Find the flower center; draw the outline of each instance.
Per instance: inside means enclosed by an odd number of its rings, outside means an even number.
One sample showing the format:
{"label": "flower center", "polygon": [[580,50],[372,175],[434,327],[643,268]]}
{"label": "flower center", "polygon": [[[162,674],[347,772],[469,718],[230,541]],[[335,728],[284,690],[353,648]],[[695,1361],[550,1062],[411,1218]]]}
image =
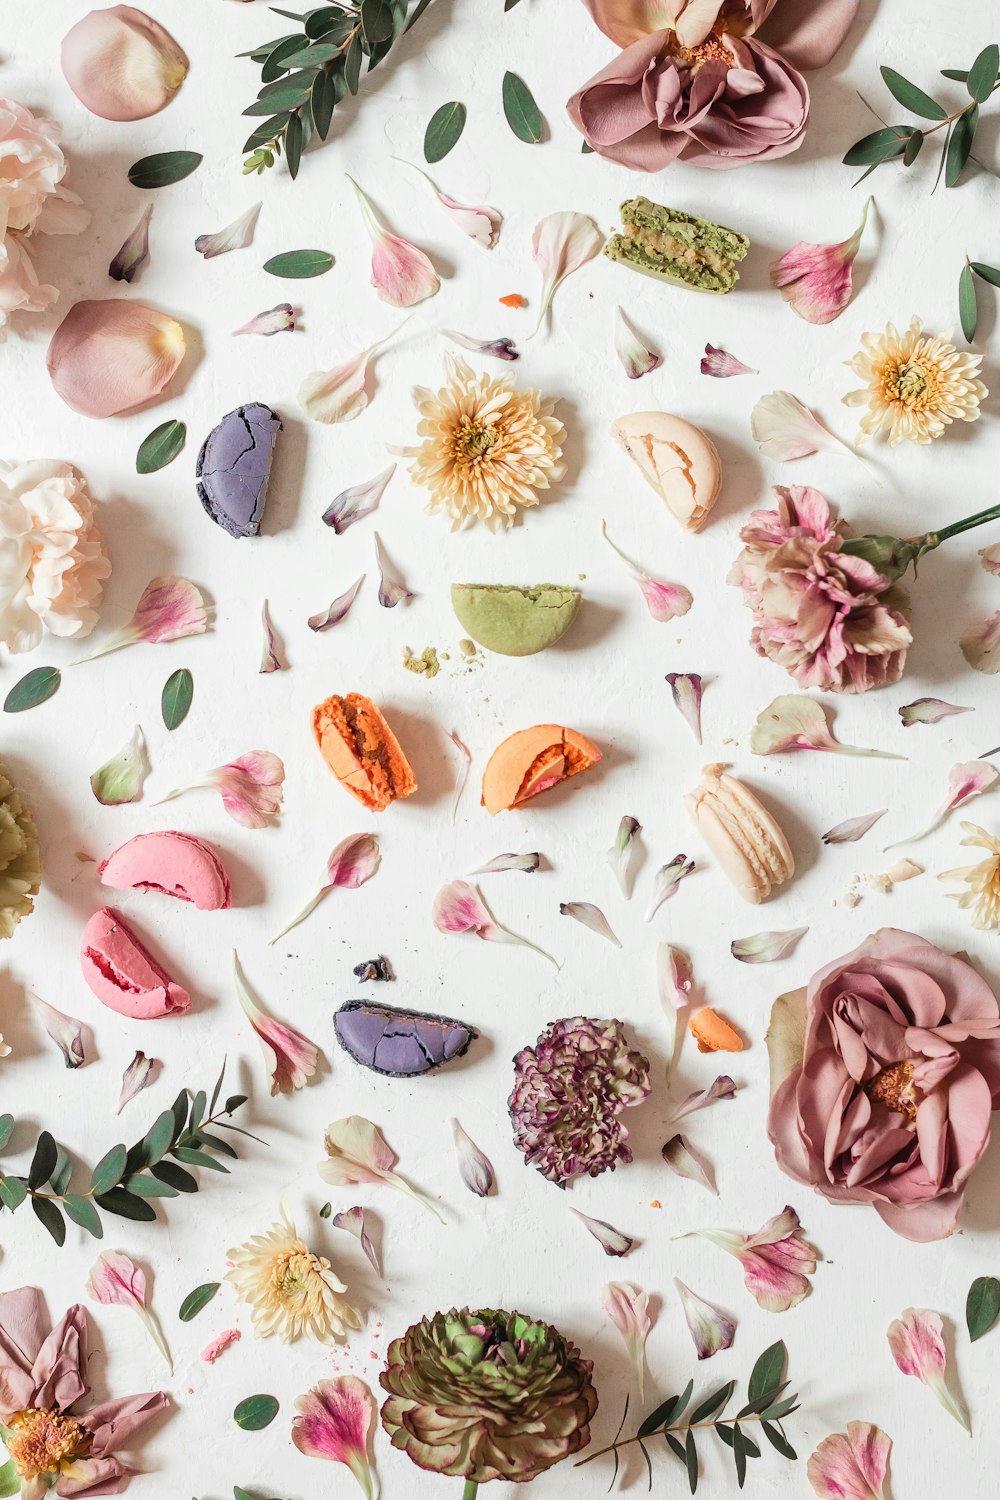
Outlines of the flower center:
{"label": "flower center", "polygon": [[277,1257],[272,1272],[272,1286],[274,1294],[279,1300],[287,1302],[299,1299],[308,1291],[316,1263],[315,1258],[311,1255],[296,1251]]}
{"label": "flower center", "polygon": [[902,1062],[880,1072],[866,1087],[866,1091],[871,1099],[881,1103],[891,1110],[904,1115],[912,1121],[916,1115],[916,1102],[915,1091],[912,1081],[914,1068],[911,1062]]}
{"label": "flower center", "polygon": [[919,366],[903,364],[896,368],[894,381],[896,398],[909,405],[918,404],[928,388],[929,382],[925,373]]}
{"label": "flower center", "polygon": [[494,427],[467,420],[459,430],[456,440],[456,450],[459,457],[467,461],[473,461],[489,452],[498,437]]}
{"label": "flower center", "polygon": [[19,1476],[25,1479],[33,1479],[58,1472],[63,1464],[86,1456],[90,1451],[91,1434],[72,1417],[53,1410],[29,1408],[16,1413],[8,1422],[9,1433],[5,1445]]}
{"label": "flower center", "polygon": [[703,42],[692,47],[681,45],[674,32],[670,34],[669,46],[671,54],[677,61],[688,64],[696,71],[703,63],[715,60],[724,62],[730,68],[735,62],[735,55],[731,48],[713,31]]}

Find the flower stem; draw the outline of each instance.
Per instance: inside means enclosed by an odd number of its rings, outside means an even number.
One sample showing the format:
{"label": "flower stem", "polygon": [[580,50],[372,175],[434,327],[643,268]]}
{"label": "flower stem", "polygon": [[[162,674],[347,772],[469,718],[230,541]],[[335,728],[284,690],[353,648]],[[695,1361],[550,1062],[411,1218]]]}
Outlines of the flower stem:
{"label": "flower stem", "polygon": [[1000,519],[1000,503],[956,522],[933,533],[928,533],[924,540],[935,546],[952,537],[991,521]]}
{"label": "flower stem", "polygon": [[463,1500],[476,1500],[478,1489],[478,1483],[471,1478],[466,1480],[463,1492]]}

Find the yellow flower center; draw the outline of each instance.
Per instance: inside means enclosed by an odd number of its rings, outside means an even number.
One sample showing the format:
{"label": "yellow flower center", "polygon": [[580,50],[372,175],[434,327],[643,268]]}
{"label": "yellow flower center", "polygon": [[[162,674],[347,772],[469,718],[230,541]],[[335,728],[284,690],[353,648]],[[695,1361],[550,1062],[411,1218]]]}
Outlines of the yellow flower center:
{"label": "yellow flower center", "polygon": [[497,439],[496,427],[481,425],[474,421],[466,420],[457,433],[455,446],[456,456],[462,461],[473,462],[490,451]]}
{"label": "yellow flower center", "polygon": [[911,1062],[900,1062],[882,1071],[867,1086],[866,1091],[871,1099],[881,1103],[891,1110],[904,1115],[911,1120],[916,1117],[916,1105],[915,1092],[912,1082],[914,1068]]}
{"label": "yellow flower center", "polygon": [[17,1413],[7,1421],[10,1434],[5,1441],[7,1450],[20,1478],[33,1479],[59,1472],[63,1465],[86,1456],[90,1451],[91,1435],[74,1418],[54,1410],[28,1408]]}
{"label": "yellow flower center", "polygon": [[285,1302],[295,1301],[311,1291],[312,1278],[322,1272],[323,1263],[308,1251],[292,1250],[279,1255],[275,1258],[271,1274],[271,1286],[273,1294],[278,1300]]}
{"label": "yellow flower center", "polygon": [[670,52],[677,61],[686,63],[696,70],[705,62],[715,60],[722,61],[730,68],[735,62],[735,54],[716,32],[712,32],[703,42],[692,47],[685,46],[679,42],[675,33],[671,33]]}
{"label": "yellow flower center", "polygon": [[928,377],[924,370],[916,365],[901,364],[893,371],[890,379],[894,378],[896,398],[911,406],[923,404],[920,398],[924,396],[930,384]]}

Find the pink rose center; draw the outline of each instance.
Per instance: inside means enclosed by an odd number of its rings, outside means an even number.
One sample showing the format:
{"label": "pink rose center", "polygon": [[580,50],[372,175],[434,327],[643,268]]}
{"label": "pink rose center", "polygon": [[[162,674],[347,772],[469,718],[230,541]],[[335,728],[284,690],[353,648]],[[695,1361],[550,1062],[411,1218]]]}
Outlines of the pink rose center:
{"label": "pink rose center", "polygon": [[914,1065],[909,1062],[900,1062],[882,1071],[866,1086],[866,1092],[871,1099],[881,1103],[887,1108],[912,1120],[916,1117],[916,1093],[913,1081]]}

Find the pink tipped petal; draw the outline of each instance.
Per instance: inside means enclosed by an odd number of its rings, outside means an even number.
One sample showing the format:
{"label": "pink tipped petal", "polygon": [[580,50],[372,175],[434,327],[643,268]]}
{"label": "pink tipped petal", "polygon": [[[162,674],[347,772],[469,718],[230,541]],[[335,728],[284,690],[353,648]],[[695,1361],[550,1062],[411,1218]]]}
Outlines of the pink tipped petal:
{"label": "pink tipped petal", "polygon": [[735,1336],[736,1322],[720,1308],[697,1295],[675,1276],[674,1284],[680,1298],[688,1327],[694,1341],[699,1361],[709,1358],[721,1350],[731,1347]]}
{"label": "pink tipped petal", "polygon": [[836,844],[859,841],[885,814],[888,809],[883,809],[871,814],[853,818],[840,823],[821,836],[825,845]]}
{"label": "pink tipped petal", "polygon": [[983,568],[989,573],[995,576],[1000,575],[1000,544],[993,544],[979,550],[978,554]]}
{"label": "pink tipped petal", "polygon": [[78,1019],[65,1014],[38,997],[34,996],[34,1003],[39,1008],[46,1033],[62,1053],[67,1068],[74,1070],[84,1065],[86,1061],[84,1048],[83,1025]]}
{"label": "pink tipped petal", "polygon": [[292,1026],[264,1013],[253,999],[247,986],[238,956],[234,949],[232,956],[233,981],[239,1003],[257,1036],[265,1055],[272,1098],[280,1092],[289,1093],[301,1089],[316,1071],[319,1053],[316,1045]]}
{"label": "pink tipped petal", "polygon": [[469,874],[478,875],[489,873],[501,873],[511,871],[520,871],[526,873],[534,873],[540,868],[541,856],[537,853],[520,854],[506,853],[497,856]]}
{"label": "pink tipped petal", "polygon": [[108,275],[113,279],[131,284],[140,270],[149,258],[149,227],[154,205],[150,203],[110,263]]}
{"label": "pink tipped petal", "polygon": [[440,206],[459,229],[483,248],[492,249],[497,244],[503,220],[499,211],[487,205],[464,205],[438,189],[428,174],[412,163],[404,162],[420,175],[429,186]]}
{"label": "pink tipped petal", "polygon": [[452,808],[452,823],[455,823],[462,797],[466,787],[471,770],[473,758],[470,749],[465,744],[455,730],[449,730],[449,737],[463,759],[463,765],[456,786],[455,796]]}
{"label": "pink tipped petal", "polygon": [[732,1078],[727,1075],[719,1075],[713,1083],[703,1090],[697,1090],[688,1095],[682,1103],[671,1114],[668,1122],[671,1126],[691,1114],[721,1101],[731,1101],[736,1098],[737,1086]]}
{"label": "pink tipped petal", "polygon": [[505,337],[484,341],[450,330],[444,330],[444,336],[461,347],[485,357],[497,358],[503,361],[516,361],[521,357],[512,339]]}
{"label": "pink tipped petal", "polygon": [[864,207],[860,224],[854,234],[843,242],[833,245],[819,245],[800,241],[770,266],[771,281],[795,313],[806,321],[815,324],[827,324],[836,319],[849,304],[853,291],[852,274],[854,261],[859,249],[872,201],[869,197]]}
{"label": "pink tipped petal", "polygon": [[452,1118],[451,1123],[460,1175],[465,1186],[478,1197],[487,1197],[492,1191],[495,1184],[495,1174],[491,1163],[482,1151],[469,1136],[456,1118]]}
{"label": "pink tipped petal", "polygon": [[615,875],[624,898],[629,899],[631,893],[630,884],[630,862],[634,841],[641,829],[638,819],[627,815],[621,819],[614,845],[607,853],[607,859]]}
{"label": "pink tipped petal", "polygon": [[442,1223],[446,1222],[431,1200],[411,1186],[406,1180],[393,1170],[397,1157],[377,1126],[365,1117],[354,1115],[333,1122],[327,1127],[324,1137],[326,1160],[318,1164],[317,1170],[323,1180],[332,1185],[384,1184],[393,1187],[432,1213]]}
{"label": "pink tipped petal", "polygon": [[746,374],[756,374],[760,372],[745,364],[735,356],[722,349],[707,343],[700,364],[700,372],[704,375],[720,378],[726,378]]}
{"label": "pink tipped petal", "polygon": [[385,608],[393,608],[400,603],[409,602],[414,596],[397,575],[387,557],[379,536],[376,531],[374,538],[376,561],[380,578],[378,597],[380,605]]}
{"label": "pink tipped petal", "polygon": [[293,1419],[291,1436],[294,1444],[304,1455],[342,1463],[353,1473],[367,1500],[372,1500],[373,1492],[372,1472],[368,1457],[368,1447],[377,1407],[372,1392],[364,1381],[353,1375],[342,1375],[321,1381],[311,1390],[296,1400],[297,1416]]}
{"label": "pink tipped petal", "polygon": [[904,727],[908,728],[918,724],[936,724],[945,718],[973,711],[972,708],[953,705],[942,700],[928,697],[921,698],[899,708],[898,713]]}
{"label": "pink tipped petal", "polygon": [[579,1210],[573,1208],[571,1210],[595,1239],[600,1243],[606,1255],[615,1258],[622,1258],[628,1254],[635,1244],[635,1240],[605,1221],[591,1217]]}
{"label": "pink tipped petal", "polygon": [[293,305],[285,302],[257,315],[244,325],[234,331],[233,336],[250,335],[272,336],[283,331],[295,331],[297,327]]}
{"label": "pink tipped petal", "polygon": [[761,1307],[769,1312],[782,1312],[801,1302],[811,1291],[809,1278],[816,1270],[817,1253],[803,1238],[799,1217],[793,1209],[787,1207],[754,1234],[747,1236],[736,1231],[718,1230],[693,1231],[739,1259],[743,1267],[745,1285]]}
{"label": "pink tipped petal", "polygon": [[58,327],[49,344],[47,366],[55,391],[68,406],[87,417],[104,418],[126,412],[158,398],[174,376],[185,354],[185,336],[181,325],[171,317],[138,303],[115,298],[101,301],[86,300],[75,303]]}
{"label": "pink tipped petal", "polygon": [[920,832],[897,840],[883,848],[883,852],[905,843],[919,841],[940,826],[952,812],[977,796],[990,790],[1000,778],[1000,774],[995,767],[983,760],[957,764],[949,773],[948,798],[928,825]]}
{"label": "pink tipped petal", "polygon": [[808,1479],[819,1500],[885,1500],[884,1487],[892,1444],[891,1440],[880,1428],[868,1423],[855,1421],[848,1424],[846,1434],[833,1434],[822,1441],[808,1460],[806,1472]]}
{"label": "pink tipped petal", "polygon": [[381,1277],[382,1273],[380,1262],[373,1243],[366,1230],[365,1209],[359,1205],[333,1215],[331,1222],[333,1226],[349,1233],[359,1240],[362,1249],[377,1275]]}
{"label": "pink tipped petal", "polygon": [[687,860],[686,854],[677,854],[671,862],[662,866],[655,877],[650,904],[644,920],[650,921],[665,901],[669,900],[675,895],[680,884],[695,868],[695,862]]}
{"label": "pink tipped petal", "polygon": [[263,632],[263,645],[260,665],[258,670],[260,674],[268,674],[285,669],[277,654],[274,632],[270,620],[267,599],[263,601],[261,621]]}
{"label": "pink tipped petal", "polygon": [[308,628],[317,633],[325,631],[340,623],[348,614],[366,575],[361,575],[347,591],[333,600],[328,609],[311,616],[307,620]]}
{"label": "pink tipped petal", "polygon": [[939,1314],[931,1310],[910,1308],[890,1324],[887,1334],[890,1350],[897,1366],[904,1375],[915,1377],[930,1388],[946,1411],[971,1435],[971,1429],[967,1419],[948,1390],[946,1380],[946,1350],[943,1335],[943,1322]]}
{"label": "pink tipped petal", "polygon": [[206,632],[209,628],[209,614],[200,590],[188,580],[172,576],[153,578],[146,587],[128,624],[110,637],[94,651],[73,664],[89,661],[136,643],[162,644]]}
{"label": "pink tipped petal", "polygon": [[796,397],[789,392],[777,391],[760,398],[751,412],[752,436],[765,456],[777,462],[793,461],[820,452],[849,453],[857,457],[849,447],[839,439]]}
{"label": "pink tipped petal", "polygon": [[555,291],[564,279],[599,254],[605,243],[604,236],[589,217],[572,211],[552,213],[537,224],[532,237],[532,254],[542,276],[539,317],[532,336],[540,329],[550,307]]}
{"label": "pink tipped petal", "polygon": [[595,904],[584,902],[571,902],[569,903],[560,903],[560,914],[568,916],[572,918],[612,943],[616,947],[621,948],[622,944],[613,931],[602,911]]}
{"label": "pink tipped petal", "polygon": [[606,522],[602,521],[602,535],[610,547],[623,562],[639,586],[652,618],[659,622],[666,622],[686,614],[693,604],[693,597],[685,586],[654,578],[635,565],[631,560],[611,539],[607,530]]}
{"label": "pink tipped petal", "polygon": [[786,694],[778,697],[759,714],[750,736],[750,746],[753,753],[761,755],[807,750],[890,759],[906,759],[898,754],[843,744],[836,739],[830,727],[826,709],[816,700],[800,694]]}
{"label": "pink tipped petal", "polygon": [[994,675],[1000,671],[1000,610],[981,624],[963,635],[960,641],[960,648],[967,663],[976,670],[988,675]]}
{"label": "pink tipped petal", "polygon": [[162,1335],[146,1303],[147,1287],[145,1273],[122,1252],[110,1250],[102,1253],[91,1270],[87,1285],[88,1294],[96,1301],[105,1305],[116,1305],[128,1307],[140,1317],[152,1341],[172,1370],[172,1360]]}
{"label": "pink tipped petal", "polygon": [[676,1134],[661,1148],[661,1154],[664,1161],[678,1176],[695,1182],[714,1196],[719,1196],[712,1171],[692,1150],[689,1144],[681,1134]]}
{"label": "pink tipped petal", "polygon": [[439,890],[432,905],[432,919],[436,928],[443,933],[473,933],[484,940],[522,945],[530,948],[558,967],[554,958],[529,941],[502,927],[493,920],[478,892],[464,880],[454,880]]}
{"label": "pink tipped petal", "polygon": [[348,177],[357,195],[364,221],[372,240],[371,283],[382,301],[400,308],[409,308],[436,294],[440,287],[440,281],[428,256],[414,244],[386,230],[370,201],[353,178]]}
{"label": "pink tipped petal", "polygon": [[327,865],[327,881],[297,916],[292,919],[269,943],[274,943],[302,921],[313,911],[327,891],[337,888],[357,889],[371,878],[378,870],[381,860],[381,854],[377,839],[371,834],[353,835],[341,841],[330,856]]}
{"label": "pink tipped petal", "polygon": [[675,706],[690,727],[698,744],[702,744],[701,708],[703,689],[702,677],[698,674],[685,674],[671,673],[666,676],[666,680],[671,689]]}
{"label": "pink tipped petal", "polygon": [[779,931],[765,931],[743,939],[734,940],[729,947],[733,958],[743,963],[752,964],[768,963],[778,961],[788,956],[798,942],[808,931],[808,926],[795,929]]}
{"label": "pink tipped petal", "polygon": [[252,244],[256,223],[263,203],[259,202],[250,207],[247,211],[223,229],[214,233],[199,235],[195,241],[195,250],[203,256],[206,260],[233,250],[245,248]]}
{"label": "pink tipped petal", "polygon": [[376,477],[362,484],[346,489],[334,499],[323,514],[323,522],[334,530],[336,534],[341,535],[353,524],[375,510],[389,482],[395,473],[396,465],[392,464]]}
{"label": "pink tipped petal", "polygon": [[146,118],[163,109],[173,98],[188,73],[188,59],[174,39],[161,25],[143,12],[126,4],[92,10],[72,27],[62,41],[61,60],[64,77],[75,95],[89,112],[108,121],[132,121]]}
{"label": "pink tipped petal", "polygon": [[124,1071],[116,1114],[120,1114],[126,1105],[153,1082],[160,1065],[156,1059],[149,1058],[141,1051],[136,1051],[134,1058]]}
{"label": "pink tipped petal", "polygon": [[690,959],[685,953],[669,944],[661,942],[657,950],[657,971],[658,993],[665,1009],[669,1004],[674,1010],[679,1010],[689,1003],[693,979]]}
{"label": "pink tipped petal", "polygon": [[283,799],[284,766],[279,757],[268,751],[251,751],[224,766],[209,771],[201,784],[215,787],[220,793],[224,808],[236,822],[247,828],[262,829],[278,815]]}
{"label": "pink tipped petal", "polygon": [[90,783],[94,796],[102,805],[111,806],[133,803],[141,798],[144,783],[150,769],[146,747],[141,728],[137,725],[128,742],[108,761],[91,775]]}
{"label": "pink tipped petal", "polygon": [[615,324],[615,348],[627,376],[630,380],[635,380],[655,370],[662,362],[662,357],[644,345],[619,306]]}
{"label": "pink tipped petal", "polygon": [[649,1298],[645,1292],[631,1284],[612,1282],[605,1286],[602,1296],[602,1306],[625,1343],[635,1377],[640,1403],[644,1402],[645,1346],[652,1324],[649,1314]]}

